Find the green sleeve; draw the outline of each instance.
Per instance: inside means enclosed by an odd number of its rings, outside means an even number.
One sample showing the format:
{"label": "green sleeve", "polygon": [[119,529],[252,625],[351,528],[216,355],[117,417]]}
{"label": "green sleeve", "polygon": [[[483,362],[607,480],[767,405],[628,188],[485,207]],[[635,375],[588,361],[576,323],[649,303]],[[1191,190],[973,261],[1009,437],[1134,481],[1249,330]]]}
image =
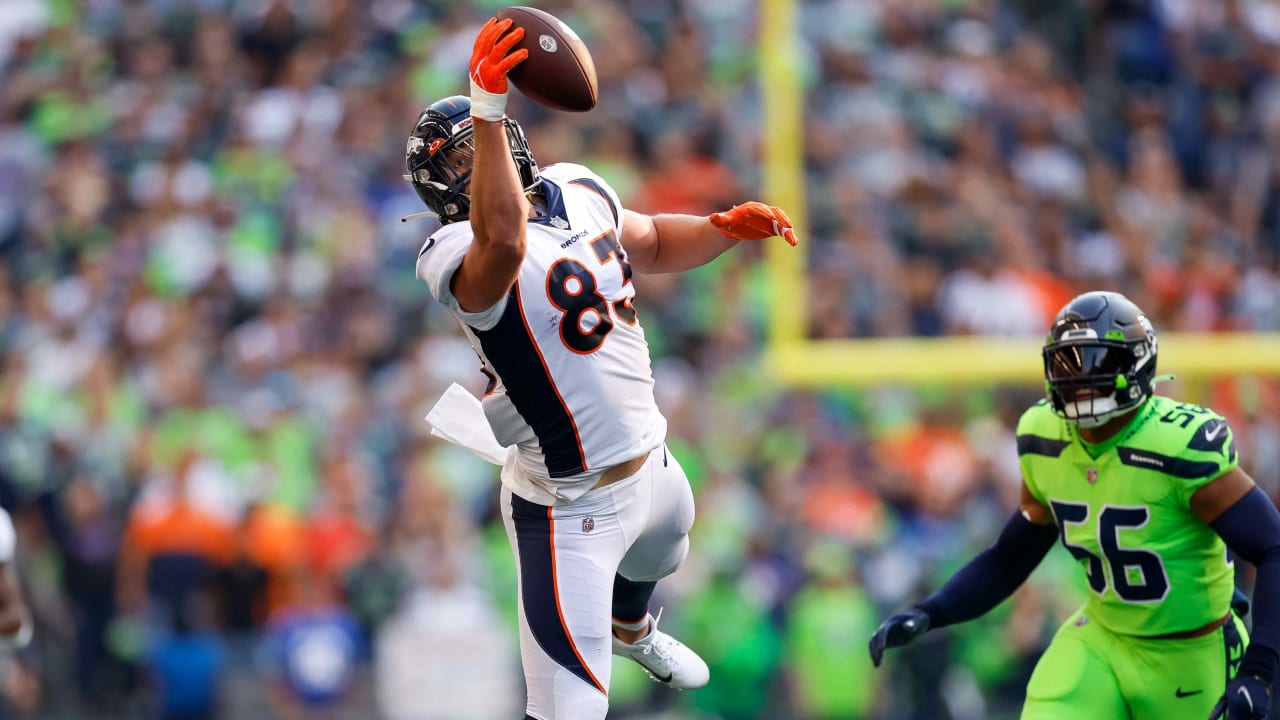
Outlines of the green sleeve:
{"label": "green sleeve", "polygon": [[1036,466],[1043,466],[1045,460],[1058,457],[1069,443],[1061,439],[1060,424],[1046,402],[1042,400],[1025,411],[1017,424],[1016,435],[1019,464],[1023,480],[1034,497],[1043,504],[1047,504],[1045,497],[1038,485],[1036,475]]}

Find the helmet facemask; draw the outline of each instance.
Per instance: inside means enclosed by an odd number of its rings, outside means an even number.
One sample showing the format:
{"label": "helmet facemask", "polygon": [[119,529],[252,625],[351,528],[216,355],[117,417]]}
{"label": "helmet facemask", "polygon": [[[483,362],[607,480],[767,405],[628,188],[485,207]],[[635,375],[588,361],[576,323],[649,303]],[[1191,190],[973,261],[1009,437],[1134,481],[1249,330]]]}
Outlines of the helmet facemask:
{"label": "helmet facemask", "polygon": [[[474,142],[468,130],[465,135],[440,145],[433,152],[428,145],[417,152],[427,154],[425,161],[419,162],[416,168],[411,170],[409,178],[420,199],[445,223],[466,219],[469,212],[470,199],[468,190],[474,157]],[[410,137],[410,144],[421,139]]]}
{"label": "helmet facemask", "polygon": [[1082,427],[1097,427],[1139,405],[1149,394],[1149,382],[1142,379],[1154,375],[1154,354],[1149,352],[1145,343],[1128,343],[1116,341],[1090,341],[1086,343],[1056,343],[1045,347],[1044,354],[1047,389],[1055,409],[1060,415]]}

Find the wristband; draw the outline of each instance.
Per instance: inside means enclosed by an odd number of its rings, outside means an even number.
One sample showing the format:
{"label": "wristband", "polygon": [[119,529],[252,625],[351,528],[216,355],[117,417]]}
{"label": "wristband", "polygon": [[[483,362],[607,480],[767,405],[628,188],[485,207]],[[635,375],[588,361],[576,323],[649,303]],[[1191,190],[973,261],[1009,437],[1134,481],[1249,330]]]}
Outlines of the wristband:
{"label": "wristband", "polygon": [[507,99],[507,93],[493,93],[483,89],[472,79],[470,85],[471,117],[490,122],[498,122],[504,118]]}

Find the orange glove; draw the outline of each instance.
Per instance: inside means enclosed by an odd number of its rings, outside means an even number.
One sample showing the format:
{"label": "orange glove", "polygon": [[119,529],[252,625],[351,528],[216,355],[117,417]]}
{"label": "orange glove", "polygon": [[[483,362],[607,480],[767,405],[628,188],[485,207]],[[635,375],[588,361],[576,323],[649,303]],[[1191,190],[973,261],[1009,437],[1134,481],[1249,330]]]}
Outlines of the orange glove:
{"label": "orange glove", "polygon": [[727,237],[734,240],[758,240],[774,236],[781,236],[792,246],[797,245],[798,241],[791,221],[783,210],[760,202],[752,201],[732,207],[729,211],[712,214],[709,219],[711,223]]}
{"label": "orange glove", "polygon": [[517,65],[528,57],[528,50],[521,49],[511,53],[512,48],[524,38],[525,30],[518,27],[508,32],[514,22],[510,18],[500,21],[495,17],[489,20],[476,37],[470,62],[472,116],[486,121],[500,121],[504,115],[508,88],[507,74]]}

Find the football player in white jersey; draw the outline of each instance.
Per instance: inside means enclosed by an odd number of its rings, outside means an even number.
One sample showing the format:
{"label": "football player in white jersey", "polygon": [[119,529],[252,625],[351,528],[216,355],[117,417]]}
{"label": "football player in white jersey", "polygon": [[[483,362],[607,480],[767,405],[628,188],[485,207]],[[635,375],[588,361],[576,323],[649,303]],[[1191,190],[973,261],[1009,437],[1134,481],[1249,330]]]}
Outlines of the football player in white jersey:
{"label": "football player in white jersey", "polygon": [[636,661],[658,681],[683,690],[707,684],[709,668],[693,651],[659,629],[647,606],[657,580],[675,571],[685,557],[695,508],[687,477],[665,446],[666,421],[655,404],[649,350],[633,302],[632,273],[673,273],[706,264],[739,241],[779,236],[797,243],[790,221],[782,210],[754,201],[708,217],[640,214],[624,209],[609,184],[582,165],[558,164],[539,170],[519,124],[505,116],[507,72],[528,53],[511,50],[524,32],[494,18],[478,35],[471,62],[471,96],[437,100],[421,114],[406,146],[408,180],[443,225],[421,248],[416,269],[435,299],[453,311],[481,359],[490,384],[481,405],[498,443],[509,448],[502,474],[502,512],[519,571],[521,654],[527,685],[526,720],[594,720],[606,716],[612,652]]}

